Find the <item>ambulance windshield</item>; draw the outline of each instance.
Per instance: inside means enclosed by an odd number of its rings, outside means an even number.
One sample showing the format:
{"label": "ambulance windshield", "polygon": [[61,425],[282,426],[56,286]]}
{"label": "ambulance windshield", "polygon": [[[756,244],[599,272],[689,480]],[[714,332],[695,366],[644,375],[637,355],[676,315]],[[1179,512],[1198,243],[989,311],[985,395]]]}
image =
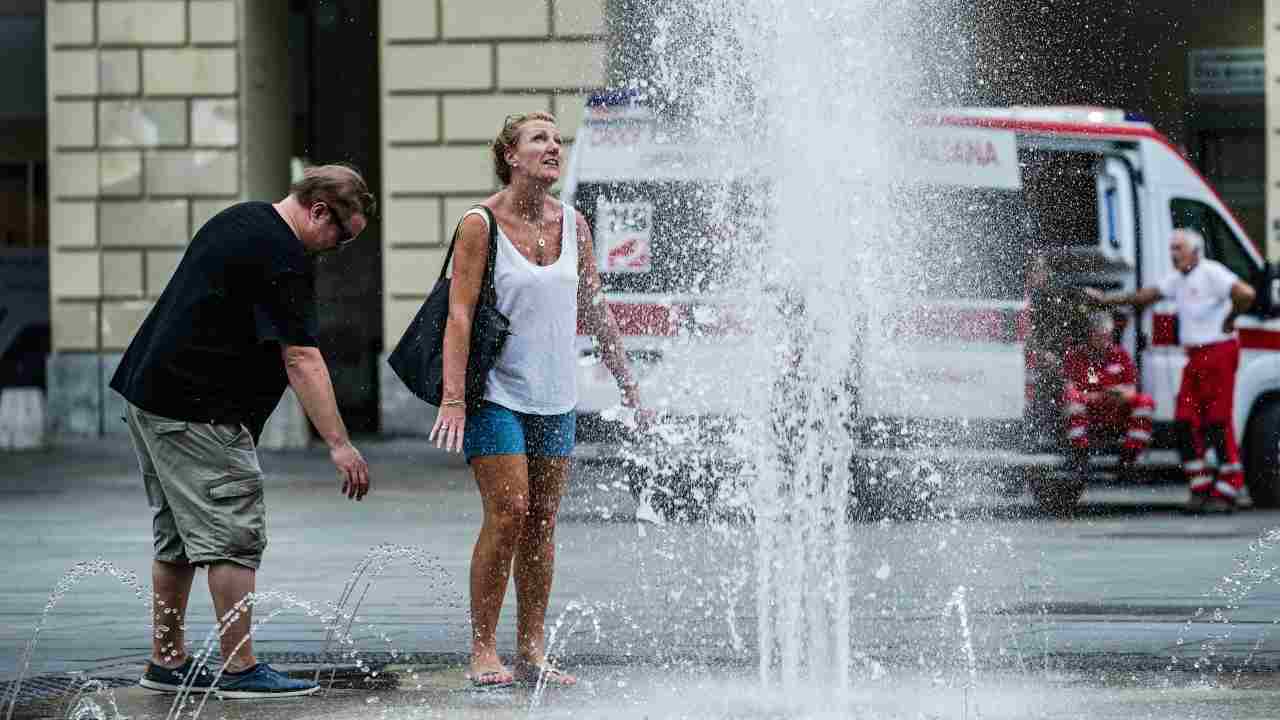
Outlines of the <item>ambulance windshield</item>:
{"label": "ambulance windshield", "polygon": [[745,183],[714,184],[697,181],[670,181],[660,182],[624,181],[579,185],[574,204],[583,213],[592,229],[598,267],[607,291],[646,293],[694,293],[723,291],[747,249],[760,238],[758,212],[750,203],[759,201],[760,193],[749,192]]}
{"label": "ambulance windshield", "polygon": [[906,273],[932,296],[963,298],[1020,299],[1024,294],[1023,269],[1027,258],[1034,253],[1060,254],[1087,253],[1098,247],[1100,220],[1096,165],[1100,156],[1090,153],[1022,149],[1019,154],[1022,177],[1021,187],[1015,190],[945,186],[920,186],[903,189],[900,210],[912,217],[913,236],[908,243],[913,266]]}

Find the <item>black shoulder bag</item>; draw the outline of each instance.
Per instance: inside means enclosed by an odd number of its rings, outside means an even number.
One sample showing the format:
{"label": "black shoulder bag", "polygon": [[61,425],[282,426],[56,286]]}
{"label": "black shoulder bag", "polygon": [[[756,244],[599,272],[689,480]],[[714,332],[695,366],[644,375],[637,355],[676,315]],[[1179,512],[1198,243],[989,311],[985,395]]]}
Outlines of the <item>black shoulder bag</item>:
{"label": "black shoulder bag", "polygon": [[[451,280],[446,273],[462,227],[459,221],[435,286],[388,358],[388,363],[408,388],[418,397],[431,405],[439,407],[443,399],[443,350],[445,329],[448,318]],[[494,272],[497,249],[497,222],[487,206],[477,205],[489,221],[489,253],[482,286],[473,317],[465,383],[465,399],[468,412],[476,411],[483,402],[488,373],[499,356],[509,334],[509,319],[496,309],[496,291],[494,285]]]}

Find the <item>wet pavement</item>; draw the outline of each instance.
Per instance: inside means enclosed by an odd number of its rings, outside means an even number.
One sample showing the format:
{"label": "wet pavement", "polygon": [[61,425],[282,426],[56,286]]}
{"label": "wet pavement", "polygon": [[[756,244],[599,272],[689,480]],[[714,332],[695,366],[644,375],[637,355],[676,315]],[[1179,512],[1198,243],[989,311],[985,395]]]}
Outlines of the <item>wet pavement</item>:
{"label": "wet pavement", "polygon": [[[666,718],[731,719],[754,718],[867,718],[873,720],[920,720],[981,718],[987,720],[1076,720],[1081,717],[1102,720],[1270,720],[1280,714],[1280,693],[1270,675],[1249,675],[1210,685],[1192,677],[1164,674],[1075,674],[987,675],[975,686],[955,686],[936,679],[903,674],[864,680],[845,691],[814,683],[784,691],[762,688],[752,679],[733,672],[709,672],[680,667],[661,672],[643,668],[586,667],[583,686],[573,690],[542,690],[526,687],[476,693],[460,686],[454,668],[408,673],[401,687],[371,691],[332,688],[310,697],[264,701],[193,700],[181,707],[181,717],[277,720],[391,718],[397,720],[440,718],[608,718],[627,719]],[[161,720],[174,711],[172,697],[132,687],[23,706],[15,718],[129,718],[133,720]]]}
{"label": "wet pavement", "polygon": [[[558,528],[558,570],[548,625],[554,654],[591,681],[593,690],[538,697],[535,715],[635,717],[1276,717],[1280,704],[1267,673],[1280,667],[1280,591],[1273,579],[1277,557],[1257,540],[1280,523],[1280,514],[1253,510],[1228,517],[1186,518],[1175,512],[1184,492],[1175,486],[1090,490],[1079,515],[1066,521],[1038,517],[1027,500],[982,495],[944,519],[863,523],[854,527],[846,553],[856,592],[853,628],[861,690],[822,702],[824,683],[780,693],[758,690],[755,669],[755,578],[753,536],[748,523],[638,525],[630,497],[607,474],[585,471],[577,473]],[[461,667],[467,642],[465,579],[480,508],[464,464],[411,440],[363,444],[374,473],[374,491],[363,504],[343,499],[324,452],[264,453],[270,540],[257,588],[268,596],[258,618],[277,610],[256,636],[260,657],[300,673],[335,662],[344,681],[323,697],[266,704],[212,701],[207,717],[525,717],[536,699],[525,689],[483,695],[464,691]],[[130,450],[119,443],[94,441],[47,452],[3,455],[0,507],[8,560],[0,571],[0,683],[15,679],[21,655],[58,579],[77,562],[99,559],[148,581],[151,522]],[[43,697],[24,692],[20,717],[69,716],[68,695],[55,690],[71,673],[100,678],[135,678],[148,651],[146,606],[118,579],[96,574],[70,588],[51,611],[33,657],[30,688],[51,687]],[[362,598],[348,647],[399,687],[369,691],[309,609],[337,601],[354,568],[377,546],[389,543],[385,569],[364,575],[354,596]],[[135,688],[116,688],[112,694],[127,717],[165,717],[167,700]],[[196,578],[187,637],[199,646],[211,629],[211,611],[202,576]],[[968,666],[959,620],[947,604],[960,586],[966,587],[974,666]],[[513,593],[500,627],[501,650],[512,650]]]}

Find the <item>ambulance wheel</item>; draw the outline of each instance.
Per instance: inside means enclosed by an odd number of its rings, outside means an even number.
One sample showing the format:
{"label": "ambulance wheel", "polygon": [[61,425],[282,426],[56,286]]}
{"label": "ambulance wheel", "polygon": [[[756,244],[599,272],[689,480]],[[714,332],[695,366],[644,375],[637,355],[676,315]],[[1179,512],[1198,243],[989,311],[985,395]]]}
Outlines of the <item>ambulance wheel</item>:
{"label": "ambulance wheel", "polygon": [[645,467],[630,462],[625,471],[630,492],[637,505],[638,516],[644,512],[640,505],[646,504],[664,521],[670,522],[703,520],[708,517],[720,491],[720,478],[713,468],[696,463],[674,464],[663,464],[657,467]]}
{"label": "ambulance wheel", "polygon": [[852,521],[873,522],[889,517],[893,510],[892,496],[884,478],[887,473],[885,462],[858,457],[853,457],[850,463],[850,471],[851,477],[846,512],[847,518]]}
{"label": "ambulance wheel", "polygon": [[1249,423],[1246,441],[1246,484],[1254,507],[1262,509],[1280,508],[1280,399],[1272,399],[1257,410]]}
{"label": "ambulance wheel", "polygon": [[1043,513],[1057,517],[1064,517],[1073,514],[1085,489],[1085,480],[1074,477],[1063,477],[1045,473],[1032,478],[1029,484],[1037,506]]}

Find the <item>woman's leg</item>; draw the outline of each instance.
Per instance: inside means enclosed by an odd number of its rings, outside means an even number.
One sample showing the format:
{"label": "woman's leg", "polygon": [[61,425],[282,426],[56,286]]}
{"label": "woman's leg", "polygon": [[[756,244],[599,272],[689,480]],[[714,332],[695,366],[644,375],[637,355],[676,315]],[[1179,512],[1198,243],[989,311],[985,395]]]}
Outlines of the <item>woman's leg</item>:
{"label": "woman's leg", "polygon": [[496,629],[513,559],[529,509],[529,467],[524,455],[492,455],[473,458],[471,463],[483,503],[484,518],[480,534],[473,551],[470,575],[471,613],[473,633],[471,657],[471,677],[476,680],[483,673],[503,673],[507,683],[512,678],[501,664],[496,647]]}
{"label": "woman's leg", "polygon": [[529,493],[528,513],[515,557],[515,577],[517,593],[517,648],[520,661],[540,666],[545,663],[545,640],[544,635],[545,617],[553,578],[555,549],[554,534],[558,509],[569,471],[570,459],[566,457],[531,457],[528,461]]}

